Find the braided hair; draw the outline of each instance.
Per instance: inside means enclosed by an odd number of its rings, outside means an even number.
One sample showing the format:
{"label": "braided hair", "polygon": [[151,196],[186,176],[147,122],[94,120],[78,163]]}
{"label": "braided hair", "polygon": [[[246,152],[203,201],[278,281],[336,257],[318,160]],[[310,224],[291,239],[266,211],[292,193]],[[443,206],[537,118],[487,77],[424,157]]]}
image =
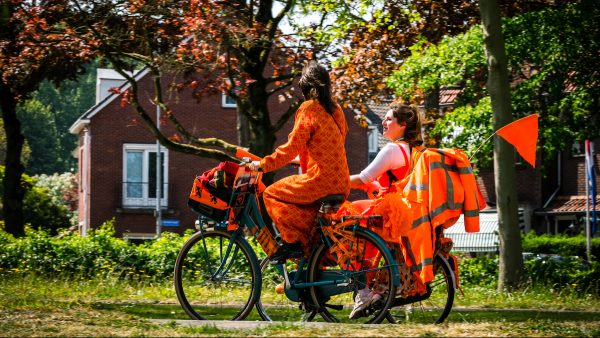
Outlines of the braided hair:
{"label": "braided hair", "polygon": [[312,60],[303,68],[302,75],[299,82],[299,85],[305,100],[315,99],[319,101],[319,102],[329,114],[333,114],[336,108],[336,104],[331,95],[331,82],[329,74],[325,68],[317,63],[316,61]]}

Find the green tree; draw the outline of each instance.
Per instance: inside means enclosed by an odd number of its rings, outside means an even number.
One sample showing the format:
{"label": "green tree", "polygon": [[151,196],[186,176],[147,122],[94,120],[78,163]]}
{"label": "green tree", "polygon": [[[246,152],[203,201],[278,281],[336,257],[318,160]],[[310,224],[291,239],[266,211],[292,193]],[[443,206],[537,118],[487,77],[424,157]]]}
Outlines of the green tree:
{"label": "green tree", "polygon": [[63,19],[72,15],[66,3],[59,1],[44,1],[40,3],[28,1],[14,0],[9,2],[5,1],[0,3],[0,105],[6,138],[6,156],[5,161],[6,169],[3,181],[3,212],[6,231],[16,236],[22,236],[24,232],[23,198],[26,192],[20,183],[24,168],[21,159],[23,145],[25,141],[17,114],[17,106],[28,99],[44,79],[51,79],[56,85],[67,78],[72,78],[82,70],[81,66],[93,57],[83,40],[76,38],[74,33],[65,23]]}
{"label": "green tree", "polygon": [[[28,164],[26,169],[29,174],[48,174],[59,173],[76,170],[77,163],[72,154],[77,145],[77,136],[70,133],[69,128],[82,114],[95,104],[95,93],[97,60],[85,66],[85,72],[72,80],[66,80],[56,87],[51,81],[44,81],[32,97],[47,106],[52,111],[50,116],[55,127],[58,144],[58,149],[55,160],[47,159],[47,168],[33,156],[31,160],[41,165]],[[24,135],[31,145],[32,139],[40,136],[31,134],[24,127]]]}
{"label": "green tree", "polygon": [[[4,124],[2,119],[0,119],[0,165],[3,166],[6,164],[4,162],[6,158],[6,144],[7,146],[6,134],[4,130]],[[31,150],[26,142],[25,142],[22,149],[21,158],[21,162],[26,166],[31,156]]]}
{"label": "green tree", "polygon": [[[68,23],[76,31],[90,38],[90,47],[103,56],[132,86],[123,94],[123,102],[129,103],[156,138],[166,147],[172,150],[221,160],[230,159],[237,146],[208,135],[196,135],[178,121],[178,112],[171,110],[166,99],[167,88],[191,91],[199,101],[207,96],[225,92],[236,101],[240,122],[248,126],[240,125],[239,130],[248,132],[248,140],[240,136],[241,143],[260,156],[270,153],[274,146],[277,132],[294,113],[299,103],[299,95],[291,91],[291,86],[311,52],[305,42],[299,39],[297,32],[282,32],[281,27],[284,20],[293,19],[291,14],[296,5],[295,0],[279,1],[266,0],[252,1],[194,1],[172,0],[148,2],[76,0],[72,2],[79,12]],[[141,104],[136,80],[127,72],[138,66],[146,67],[154,84],[154,104],[161,108],[163,122],[170,124],[177,130],[176,135],[164,135],[165,128],[157,128],[154,109],[148,109]],[[283,114],[273,114],[268,103],[272,96],[278,97]],[[172,81],[165,74],[179,74],[186,79],[178,83]]]}
{"label": "green tree", "polygon": [[[503,26],[510,70],[512,107],[515,119],[536,112],[541,114],[540,127],[542,159],[552,158],[559,150],[568,148],[573,140],[580,141],[598,134],[600,123],[598,119],[600,89],[596,69],[600,66],[600,62],[592,56],[600,47],[600,3],[588,0],[558,8],[549,8],[523,14],[505,20]],[[458,147],[473,155],[475,151],[492,132],[492,110],[487,94],[483,37],[480,27],[474,26],[463,34],[446,38],[436,45],[419,44],[412,47],[412,56],[404,60],[403,65],[386,81],[398,94],[407,98],[440,86],[460,86],[463,90],[454,104],[454,109],[437,121],[432,133],[443,139],[443,145]],[[478,167],[490,167],[492,153],[492,143],[486,143],[472,160]]]}
{"label": "green tree", "polygon": [[45,105],[35,98],[32,98],[18,107],[17,111],[17,115],[22,124],[22,130],[31,150],[31,155],[30,160],[26,166],[26,171],[32,174],[47,173],[51,173],[59,171],[57,159],[60,159],[60,144],[54,117],[52,109],[49,105]]}

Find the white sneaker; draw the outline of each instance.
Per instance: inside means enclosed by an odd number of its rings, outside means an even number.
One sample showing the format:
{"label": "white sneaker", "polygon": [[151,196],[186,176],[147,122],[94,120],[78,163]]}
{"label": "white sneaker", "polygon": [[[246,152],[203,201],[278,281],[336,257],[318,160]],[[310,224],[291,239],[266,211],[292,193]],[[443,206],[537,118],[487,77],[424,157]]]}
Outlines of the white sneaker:
{"label": "white sneaker", "polygon": [[374,302],[381,299],[381,295],[372,290],[368,287],[365,287],[357,292],[355,297],[355,301],[354,306],[349,316],[350,319],[356,319],[364,316],[365,315],[363,311],[367,308]]}

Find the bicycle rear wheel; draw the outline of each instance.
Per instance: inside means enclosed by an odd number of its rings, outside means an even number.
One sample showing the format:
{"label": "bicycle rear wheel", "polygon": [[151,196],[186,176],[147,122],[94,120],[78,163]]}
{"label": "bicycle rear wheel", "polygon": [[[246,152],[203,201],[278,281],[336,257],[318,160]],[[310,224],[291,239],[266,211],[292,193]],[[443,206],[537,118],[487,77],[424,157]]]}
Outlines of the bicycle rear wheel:
{"label": "bicycle rear wheel", "polygon": [[452,309],[455,293],[453,278],[453,273],[448,262],[444,257],[437,255],[434,260],[433,271],[434,269],[434,280],[427,285],[427,289],[429,296],[424,299],[420,300],[417,298],[424,298],[416,296],[415,301],[408,304],[401,304],[407,302],[407,299],[397,298],[392,309],[391,308],[387,319],[393,323],[403,320],[409,322],[428,324],[434,323],[437,324],[444,322]]}
{"label": "bicycle rear wheel", "polygon": [[[335,322],[349,322],[380,323],[386,316],[395,296],[396,288],[393,281],[395,268],[395,262],[392,255],[381,239],[373,233],[363,228],[352,226],[338,233],[334,242],[330,245],[323,243],[316,250],[309,266],[308,282],[334,281],[332,285],[315,286],[309,288],[313,301],[318,307],[318,311],[326,321]],[[375,296],[369,299],[369,305],[360,311],[359,316],[353,319],[349,318],[356,296],[360,292],[371,293]]]}
{"label": "bicycle rear wheel", "polygon": [[198,232],[188,239],[179,253],[176,262],[174,274],[174,285],[178,299],[185,312],[193,319],[230,320],[242,320],[248,315],[260,295],[261,285],[261,277],[258,262],[255,253],[244,238],[225,231],[217,230],[209,230],[202,232]]}

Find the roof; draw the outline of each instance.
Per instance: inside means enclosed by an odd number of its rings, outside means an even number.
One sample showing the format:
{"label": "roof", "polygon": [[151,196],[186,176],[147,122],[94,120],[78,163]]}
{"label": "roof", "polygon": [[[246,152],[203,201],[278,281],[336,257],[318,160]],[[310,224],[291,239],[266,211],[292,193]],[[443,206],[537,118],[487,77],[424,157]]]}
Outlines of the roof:
{"label": "roof", "polygon": [[468,252],[497,252],[499,248],[498,229],[498,216],[496,212],[491,212],[489,213],[480,213],[480,231],[476,233],[469,233],[465,231],[463,215],[461,215],[458,221],[452,226],[444,230],[444,235],[447,237],[452,239],[454,243],[453,250],[455,251]]}
{"label": "roof", "polygon": [[[383,136],[382,122],[385,115],[388,110],[390,105],[393,101],[393,98],[385,97],[386,98],[381,98],[379,103],[374,102],[370,102],[365,105],[367,109],[365,116],[369,121],[371,125],[375,125],[378,130],[378,148],[381,149],[390,141]],[[439,94],[439,106],[449,106],[453,104],[457,97],[462,91],[461,87],[441,86]]]}
{"label": "roof", "polygon": [[452,105],[456,99],[458,95],[462,92],[462,89],[457,87],[442,87],[441,89],[440,87],[439,100],[439,105],[441,106],[448,105]]}
{"label": "roof", "polygon": [[[586,200],[589,201],[589,207],[591,212],[592,206],[591,199],[587,198],[583,195],[573,195],[569,196],[556,196],[548,206],[541,211],[537,211],[536,214],[578,214],[586,212]],[[596,201],[595,211],[600,211],[600,195],[597,195],[595,199]]]}
{"label": "roof", "polygon": [[[77,134],[89,123],[91,118],[122,94],[112,93],[106,97],[102,100],[94,105],[87,111],[83,114],[73,123],[69,129],[69,132],[73,134]],[[138,81],[144,77],[149,71],[149,68],[144,68],[137,72],[134,76],[134,80]],[[128,89],[132,85],[128,82],[126,82],[118,88],[120,93]]]}

